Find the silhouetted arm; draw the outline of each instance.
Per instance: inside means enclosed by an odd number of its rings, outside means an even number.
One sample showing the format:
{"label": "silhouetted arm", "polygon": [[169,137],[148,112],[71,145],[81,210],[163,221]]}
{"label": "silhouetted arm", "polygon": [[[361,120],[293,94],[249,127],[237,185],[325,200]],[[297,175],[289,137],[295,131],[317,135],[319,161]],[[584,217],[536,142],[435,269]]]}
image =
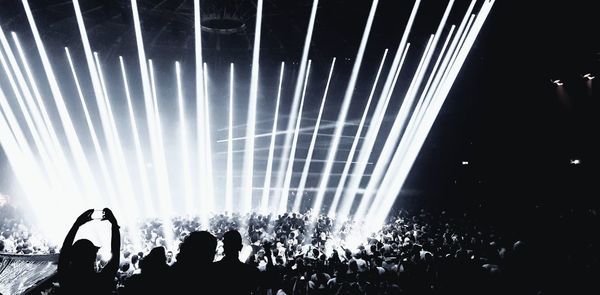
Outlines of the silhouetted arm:
{"label": "silhouetted arm", "polygon": [[91,216],[94,210],[90,209],[84,212],[78,217],[74,223],[66,236],[62,246],[60,252],[58,263],[58,269],[59,279],[68,267],[70,259],[72,247],[76,234],[80,226],[91,220]]}
{"label": "silhouetted arm", "polygon": [[120,235],[119,226],[115,217],[110,209],[104,207],[104,219],[111,223],[111,253],[112,255],[110,260],[102,270],[103,274],[109,277],[114,278],[118,270],[120,259],[120,248],[121,242]]}

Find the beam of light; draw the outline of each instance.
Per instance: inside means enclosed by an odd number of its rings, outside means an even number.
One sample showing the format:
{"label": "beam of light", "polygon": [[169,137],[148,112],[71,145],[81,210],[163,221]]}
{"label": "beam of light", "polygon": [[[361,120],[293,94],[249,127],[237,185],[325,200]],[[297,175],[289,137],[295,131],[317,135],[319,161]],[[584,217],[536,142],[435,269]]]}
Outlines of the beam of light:
{"label": "beam of light", "polygon": [[[104,109],[104,114],[101,118],[103,125],[108,127],[108,133],[110,140],[115,146],[109,146],[114,160],[113,165],[119,186],[122,187],[126,197],[123,198],[124,204],[128,208],[139,208],[132,185],[128,168],[123,151],[120,138],[113,113],[108,91],[104,78],[104,75],[98,54],[94,52],[95,63],[102,91],[102,95],[103,101],[98,103],[100,107]],[[131,229],[138,229],[137,224],[140,214],[137,211],[126,214],[127,222]],[[139,235],[132,235],[131,238],[135,246],[141,247],[141,240]]]}
{"label": "beam of light", "polygon": [[[17,38],[15,39],[18,52],[38,104],[34,100],[12,50],[1,27],[0,28],[0,38],[8,60],[15,74],[17,82],[25,99],[26,105],[23,103],[23,99],[3,56],[2,56],[2,64],[18,102],[20,108],[23,113],[25,119],[41,157],[45,165],[50,165],[47,170],[52,183],[56,188],[60,188],[69,200],[73,201],[72,209],[82,205],[80,200],[77,186],[72,183],[72,175],[64,152],[54,129],[46,111],[45,106],[37,88],[37,84],[30,70],[29,65],[20,45]],[[13,34],[13,39],[17,36]]]}
{"label": "beam of light", "polygon": [[[346,164],[345,164],[331,205],[328,212],[328,216],[334,217],[339,202],[342,195],[348,174],[360,139],[363,128],[365,124],[372,100],[374,96],[383,67],[385,63],[388,52],[386,48],[381,61],[370,93],[357,129],[352,145],[347,157]],[[345,207],[352,203],[350,199],[348,200],[344,200],[343,210],[345,211]],[[344,219],[345,219],[348,213],[343,211],[342,215],[338,215]]]}
{"label": "beam of light", "polygon": [[246,151],[244,155],[243,169],[245,177],[243,178],[241,195],[242,199],[242,205],[241,212],[245,213],[250,212],[252,205],[253,193],[252,189],[253,185],[253,181],[252,177],[254,173],[254,148],[255,142],[254,138],[256,125],[256,115],[259,73],[259,66],[260,48],[263,5],[263,0],[257,0],[257,9],[255,30],[251,73],[250,90],[247,122],[245,147]]}
{"label": "beam of light", "polygon": [[225,203],[225,211],[229,214],[231,214],[233,209],[233,144],[232,140],[233,136],[233,132],[234,100],[234,64],[231,62],[230,67],[229,101],[228,130],[227,158],[226,184]]}
{"label": "beam of light", "polygon": [[[113,208],[121,207],[120,206],[114,187],[103,151],[95,128],[82,90],[80,84],[78,76],[68,48],[66,46],[65,51],[67,58],[76,87],[77,91],[82,107],[88,128],[96,154],[104,182],[109,196],[108,200]],[[96,207],[101,204],[95,204]]]}
{"label": "beam of light", "polygon": [[[299,104],[302,89],[303,85],[302,85],[305,74],[312,37],[317,13],[319,0],[313,0],[309,21],[303,47],[302,55],[300,61],[299,69],[297,79],[295,85],[290,114],[286,129],[282,134],[285,134],[284,141],[284,147],[281,153],[281,157],[285,158],[290,154],[291,143],[294,131],[293,131]],[[283,184],[285,176],[285,171],[287,162],[284,160],[279,162],[279,164],[276,182],[276,186],[283,187]]]}
{"label": "beam of light", "polygon": [[[375,162],[375,167],[369,180],[369,185],[376,182],[373,180],[382,177],[385,169],[386,168],[396,143],[401,134],[402,128],[402,118],[403,110],[412,105],[412,101],[411,97],[415,98],[412,94],[416,91],[416,85],[419,83],[418,80],[424,72],[428,66],[426,63],[429,53],[433,51],[431,47],[434,36],[432,35],[429,39],[415,73],[407,91],[399,111],[395,118],[394,123],[389,133],[385,143],[379,156]],[[371,186],[369,186],[362,198],[356,212],[356,216],[362,216],[370,203],[372,194],[374,194],[376,190],[370,191]],[[392,147],[385,146],[388,144],[393,145]]]}
{"label": "beam of light", "polygon": [[408,146],[405,153],[397,152],[390,164],[390,168],[387,175],[381,185],[382,191],[378,192],[377,198],[381,200],[377,206],[373,206],[369,212],[382,215],[370,215],[368,228],[372,229],[384,223],[396,197],[400,191],[416,157],[430,130],[467,56],[475,41],[477,36],[487,17],[494,2],[495,1],[485,1],[472,27],[469,31],[464,43],[455,59],[450,63],[452,68],[443,79],[443,83],[437,91],[425,115],[420,122],[414,138],[403,140],[396,150],[401,151]]}
{"label": "beam of light", "polygon": [[179,110],[180,131],[181,143],[180,141],[182,157],[181,155],[183,173],[184,191],[185,209],[187,214],[191,214],[194,207],[195,209],[191,187],[191,173],[189,165],[190,158],[188,148],[188,142],[187,125],[185,113],[185,103],[183,97],[182,82],[181,75],[180,64],[177,60],[175,64],[176,73],[177,95]]}
{"label": "beam of light", "polygon": [[292,211],[295,212],[299,212],[300,210],[302,199],[302,195],[303,195],[308,176],[313,154],[315,147],[324,108],[333,72],[335,66],[336,58],[333,58],[325,88],[323,96],[321,102],[317,119],[312,135],[305,163],[302,172],[300,180],[298,187],[297,192]]}
{"label": "beam of light", "polygon": [[[15,173],[17,180],[24,192],[33,214],[33,219],[37,221],[51,238],[55,240],[62,234],[62,227],[56,226],[62,222],[68,222],[62,215],[56,216],[53,211],[47,209],[57,205],[55,201],[61,202],[53,197],[52,190],[46,183],[42,174],[37,168],[36,161],[26,154],[30,151],[25,151],[25,155],[14,136],[17,130],[11,130],[10,126],[5,117],[5,112],[0,112],[0,144],[6,155],[9,163]],[[0,101],[6,101],[6,96],[0,87]],[[43,198],[39,198],[39,196],[50,196]],[[57,221],[52,223],[48,221]]]}
{"label": "beam of light", "polygon": [[[124,200],[133,196],[133,191],[129,183],[125,183],[122,177],[122,167],[117,149],[117,143],[115,139],[114,129],[107,111],[105,92],[101,81],[100,72],[93,54],[78,0],[73,0],[73,6],[83,47],[89,74],[91,79],[93,92],[96,99],[96,104],[99,112],[101,124],[105,139],[108,147],[109,155],[115,173],[117,186],[121,196],[120,200]],[[128,224],[135,224],[135,220],[129,219]],[[117,208],[117,212],[125,208]],[[128,214],[127,216],[133,217]]]}
{"label": "beam of light", "polygon": [[[270,132],[258,134],[255,135],[255,139],[260,138],[269,137],[274,134],[274,135],[279,136],[277,135],[294,134],[296,129],[292,129],[290,130],[284,130],[278,131],[274,133]],[[306,133],[310,134],[314,131],[315,125],[311,125],[313,126],[303,127],[298,131],[302,134]],[[332,123],[330,124],[326,124],[320,125],[320,130],[334,129],[337,123]],[[349,121],[344,123],[344,126],[357,126],[354,121]],[[247,139],[244,135],[243,137],[238,137],[231,139],[234,141],[239,141]],[[326,137],[332,137],[335,135],[333,134],[320,133],[319,136]],[[224,143],[228,141],[228,139],[222,139],[215,142],[220,143]],[[341,138],[354,138],[354,136],[348,136],[342,135]],[[321,123],[325,122],[327,120],[321,120]],[[255,151],[257,151],[261,148],[255,148]],[[234,125],[233,129],[236,129]]]}
{"label": "beam of light", "polygon": [[[370,157],[383,122],[385,115],[388,106],[405,58],[410,45],[407,41],[419,8],[421,0],[416,0],[414,4],[408,21],[405,28],[391,67],[371,120],[366,135],[365,139],[362,144],[358,157],[358,162],[367,162]],[[360,164],[355,166],[352,171],[353,176],[348,183],[348,188],[344,195],[344,199],[354,200],[363,177],[366,167]]]}
{"label": "beam of light", "polygon": [[64,100],[42,41],[30,8],[27,1],[23,0],[23,3],[27,17],[42,63],[45,73],[49,83],[51,92],[59,114],[59,117],[63,126],[69,147],[71,151],[78,172],[81,176],[86,189],[83,195],[88,201],[95,196],[98,190],[93,176],[78,136],[65,104]]}
{"label": "beam of light", "polygon": [[[329,162],[325,164],[320,182],[319,187],[323,188],[327,187],[331,171],[335,158],[340,140],[344,127],[344,123],[346,119],[356,84],[357,78],[361,67],[365,49],[369,38],[372,25],[379,0],[374,0],[372,4],[362,37],[348,84],[340,110],[334,133],[334,137],[332,138],[327,158],[328,158]],[[313,218],[319,215],[324,197],[325,193],[325,189],[317,193],[313,205]]]}
{"label": "beam of light", "polygon": [[[285,67],[285,63],[281,62],[281,67],[278,88],[273,122],[270,142],[267,163],[263,189],[261,198],[260,207],[260,212],[263,214],[267,214],[269,207],[269,202],[270,190],[269,190],[271,183],[274,154],[276,139],[276,134],[278,126],[279,113],[279,109],[281,96],[281,92],[284,74]],[[229,144],[232,145],[232,135],[229,139]],[[228,149],[228,153],[232,153],[232,151]],[[229,130],[233,129],[231,124]]]}
{"label": "beam of light", "polygon": [[[325,128],[325,126],[329,126],[330,128],[335,127],[335,120],[331,120],[321,119],[321,123],[332,123],[334,124],[325,125],[321,128]],[[349,126],[354,125],[358,125],[358,120],[351,120],[344,123]],[[238,129],[246,126],[246,122],[242,124],[233,125],[233,130]],[[272,119],[259,120],[257,119],[256,123],[261,124],[269,122],[272,122]],[[254,138],[258,138],[262,136],[269,136],[270,138],[271,133],[256,134]],[[317,121],[317,118],[306,117],[303,121]],[[229,128],[225,127],[216,129],[216,131],[225,131]],[[290,117],[286,114],[279,115],[280,119],[286,118]],[[306,127],[301,130],[308,130],[312,131],[314,129],[311,127]],[[282,130],[276,134],[285,134],[288,130]],[[216,142],[225,142],[228,140],[224,139]],[[294,133],[294,130],[291,130],[290,133]]]}
{"label": "beam of light", "polygon": [[155,73],[152,60],[148,61],[152,93],[155,119],[156,127],[155,132],[157,136],[160,163],[162,175],[161,176],[165,186],[167,189],[166,195],[160,196],[159,201],[161,205],[161,209],[164,210],[172,211],[171,197],[169,188],[170,188],[169,182],[170,183],[168,175],[168,170],[165,158],[166,156],[164,148],[163,132],[160,114],[158,101],[158,97],[155,80]]}
{"label": "beam of light", "polygon": [[282,213],[287,212],[287,205],[289,197],[289,192],[293,170],[293,166],[295,161],[296,147],[299,135],[298,131],[300,127],[301,123],[302,115],[306,93],[310,72],[311,64],[311,60],[309,60],[308,63],[305,77],[303,90],[299,108],[299,112],[296,123],[294,136],[292,142],[291,152],[289,158],[285,176],[283,189],[280,195],[279,206],[277,213]]}
{"label": "beam of light", "polygon": [[[0,49],[0,61],[8,79],[10,85],[14,93],[20,109],[25,119],[28,128],[34,140],[34,143],[46,170],[46,176],[50,178],[51,184],[54,187],[60,187],[62,184],[61,180],[57,178],[52,167],[55,167],[51,161],[44,143],[41,139],[39,134],[24,102],[16,82],[12,74],[2,51]],[[26,138],[8,101],[2,95],[0,102],[1,108],[6,115],[6,119],[13,131],[15,139],[21,148],[25,150],[26,153],[30,153],[31,148]]]}
{"label": "beam of light", "polygon": [[[137,4],[136,0],[131,1],[134,28],[138,53],[138,58],[142,80],[142,84],[149,136],[150,140],[151,150],[155,175],[155,181],[157,184],[157,190],[159,202],[162,208],[160,211],[166,241],[169,245],[173,245],[173,239],[172,226],[170,218],[172,212],[164,209],[170,207],[170,193],[168,183],[164,177],[167,172],[163,161],[159,147],[157,135],[157,124],[155,120],[155,115],[148,68],[143,41]],[[162,204],[168,206],[163,208]]]}
{"label": "beam of light", "polygon": [[[430,76],[428,83],[429,84],[435,74],[436,78],[433,80],[433,84],[431,88],[431,93],[434,93],[438,83],[446,74],[445,68],[452,59],[453,52],[458,43],[457,43],[461,38],[462,33],[465,28],[465,23],[468,26],[467,20],[469,15],[474,7],[475,1],[472,1],[460,25],[456,36],[451,43],[440,69],[436,75],[433,70]],[[385,166],[381,165],[375,168],[366,189],[360,204],[359,208],[356,213],[355,218],[364,219],[367,208],[371,206],[370,202],[377,189],[376,189],[380,181],[385,175]],[[418,113],[423,103],[427,105],[427,101],[431,99],[428,97],[423,98],[428,89],[427,84],[412,115],[415,117],[419,117]],[[392,150],[391,148],[385,149],[385,147],[381,154],[386,154],[386,161],[390,162]],[[410,121],[404,136],[411,139],[411,130],[413,125]],[[434,70],[437,70],[437,66],[444,52],[448,39],[443,47],[435,67]],[[449,38],[452,32],[451,30],[448,37]]]}
{"label": "beam of light", "polygon": [[430,39],[411,83],[406,93],[399,110],[395,118],[394,123],[386,139],[382,150],[379,155],[365,194],[361,200],[356,215],[361,216],[369,206],[372,196],[375,192],[375,187],[385,175],[385,171],[388,166],[389,162],[393,155],[394,149],[400,139],[405,126],[406,126],[417,92],[420,88],[428,68],[441,33],[444,27],[453,5],[455,1],[451,0],[448,4],[441,20],[435,33]]}
{"label": "beam of light", "polygon": [[206,156],[207,175],[206,175],[208,184],[207,189],[208,195],[207,204],[209,213],[213,212],[215,207],[214,182],[213,172],[212,149],[212,142],[210,118],[210,98],[208,94],[208,72],[207,65],[208,64],[204,63],[203,71],[204,85],[204,107],[206,112],[204,117],[205,119],[205,125],[206,145],[205,150]]}
{"label": "beam of light", "polygon": [[131,130],[133,137],[135,150],[136,164],[141,183],[145,210],[151,214],[155,214],[156,212],[153,201],[149,178],[145,167],[145,163],[141,140],[140,140],[136,117],[130,93],[130,89],[129,85],[123,57],[119,55],[119,59],[121,71],[127,103]]}
{"label": "beam of light", "polygon": [[201,220],[202,228],[208,228],[209,216],[209,204],[211,197],[209,194],[207,176],[208,172],[206,162],[206,144],[207,144],[205,123],[206,121],[205,98],[202,50],[200,0],[194,0],[194,34],[195,72],[196,98],[196,126],[197,144],[196,148],[197,152],[198,167],[197,171],[199,200],[199,213]]}

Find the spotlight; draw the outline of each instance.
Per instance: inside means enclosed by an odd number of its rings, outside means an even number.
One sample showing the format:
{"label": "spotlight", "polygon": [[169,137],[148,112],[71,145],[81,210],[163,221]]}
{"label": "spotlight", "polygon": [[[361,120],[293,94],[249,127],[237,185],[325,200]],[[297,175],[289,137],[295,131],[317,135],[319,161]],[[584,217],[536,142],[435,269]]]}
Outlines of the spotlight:
{"label": "spotlight", "polygon": [[587,73],[582,76],[582,77],[588,79],[588,80],[592,80],[596,77],[594,75],[593,77],[591,73]]}
{"label": "spotlight", "polygon": [[581,160],[579,159],[570,159],[570,164],[573,165],[579,165],[581,164]]}
{"label": "spotlight", "polygon": [[558,85],[556,86],[561,86],[565,84],[560,80],[558,79],[551,79],[551,81],[552,83]]}
{"label": "spotlight", "polygon": [[462,161],[462,165],[467,166],[465,165],[469,165],[469,162],[467,161]]}

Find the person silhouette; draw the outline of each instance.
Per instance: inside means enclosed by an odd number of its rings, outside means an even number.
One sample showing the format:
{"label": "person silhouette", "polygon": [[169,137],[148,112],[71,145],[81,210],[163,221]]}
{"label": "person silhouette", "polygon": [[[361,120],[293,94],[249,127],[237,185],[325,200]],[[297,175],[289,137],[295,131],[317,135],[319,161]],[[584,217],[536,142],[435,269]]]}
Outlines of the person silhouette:
{"label": "person silhouette", "polygon": [[179,252],[176,256],[176,260],[171,267],[171,286],[173,289],[173,294],[196,294],[200,291],[206,294],[214,294],[211,289],[214,285],[214,270],[213,265],[214,257],[216,253],[217,241],[216,237],[206,231],[195,231],[186,236],[179,246]]}
{"label": "person silhouette", "polygon": [[111,224],[111,258],[98,273],[95,268],[96,255],[99,248],[95,246],[92,242],[86,239],[81,239],[73,243],[77,232],[81,226],[92,219],[93,209],[86,210],[78,217],[65,238],[60,252],[58,264],[58,279],[60,287],[60,294],[111,294],[115,287],[115,278],[119,265],[120,235],[118,222],[110,209],[104,207],[102,220],[108,220]]}
{"label": "person silhouette", "polygon": [[140,265],[141,273],[131,276],[125,283],[125,287],[120,294],[169,294],[169,286],[164,282],[168,277],[169,268],[167,264],[167,258],[165,248],[161,246],[152,249],[149,254],[140,261]]}
{"label": "person silhouette", "polygon": [[236,230],[230,230],[224,234],[223,239],[224,247],[223,245],[225,257],[221,260],[215,263],[217,278],[217,284],[215,289],[221,294],[252,294],[257,291],[259,276],[258,269],[247,264],[243,263],[239,260],[239,254],[242,249],[242,239],[240,233]]}

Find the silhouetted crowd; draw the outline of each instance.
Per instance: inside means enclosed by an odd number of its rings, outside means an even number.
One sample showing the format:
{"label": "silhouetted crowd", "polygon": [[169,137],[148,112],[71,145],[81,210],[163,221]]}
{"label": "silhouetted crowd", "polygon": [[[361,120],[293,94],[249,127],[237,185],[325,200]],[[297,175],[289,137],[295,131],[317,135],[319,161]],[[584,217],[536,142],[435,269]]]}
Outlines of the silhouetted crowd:
{"label": "silhouetted crowd", "polygon": [[[377,232],[360,241],[349,242],[353,237],[352,229],[363,225],[349,222],[337,226],[334,219],[323,216],[313,219],[310,214],[286,213],[278,216],[253,214],[243,215],[216,215],[211,218],[208,230],[204,230],[199,218],[179,217],[172,219],[173,241],[168,241],[160,220],[149,220],[141,225],[141,246],[121,237],[122,230],[109,208],[104,210],[104,219],[112,224],[111,256],[107,257],[98,256],[98,248],[88,239],[73,240],[80,226],[91,220],[92,209],[84,212],[76,221],[66,237],[61,249],[56,283],[50,294],[279,294],[542,294],[539,280],[533,279],[541,267],[533,257],[536,251],[529,242],[520,241],[513,234],[500,233],[469,215],[451,215],[441,211],[434,214],[426,211],[410,212],[401,209]],[[597,268],[597,252],[588,264]]]}
{"label": "silhouetted crowd", "polygon": [[162,224],[157,220],[149,221],[142,226],[143,246],[146,250],[135,253],[124,249],[131,249],[132,245],[121,245],[118,223],[110,211],[105,208],[105,218],[113,224],[112,257],[120,258],[95,262],[97,248],[88,240],[72,241],[78,227],[91,219],[89,210],[77,219],[63,245],[59,267],[59,288],[55,291],[66,294],[181,294],[194,293],[217,294],[475,294],[508,293],[509,280],[519,280],[519,270],[515,263],[522,260],[526,246],[523,242],[505,240],[490,228],[485,228],[441,214],[434,215],[423,212],[412,214],[402,210],[377,233],[353,248],[343,242],[356,224],[348,223],[336,228],[335,221],[322,215],[314,221],[307,215],[293,213],[276,216],[252,214],[245,216],[217,215],[211,218],[209,231],[203,231],[197,218],[176,218],[172,220],[176,243],[174,252],[162,232]]}

